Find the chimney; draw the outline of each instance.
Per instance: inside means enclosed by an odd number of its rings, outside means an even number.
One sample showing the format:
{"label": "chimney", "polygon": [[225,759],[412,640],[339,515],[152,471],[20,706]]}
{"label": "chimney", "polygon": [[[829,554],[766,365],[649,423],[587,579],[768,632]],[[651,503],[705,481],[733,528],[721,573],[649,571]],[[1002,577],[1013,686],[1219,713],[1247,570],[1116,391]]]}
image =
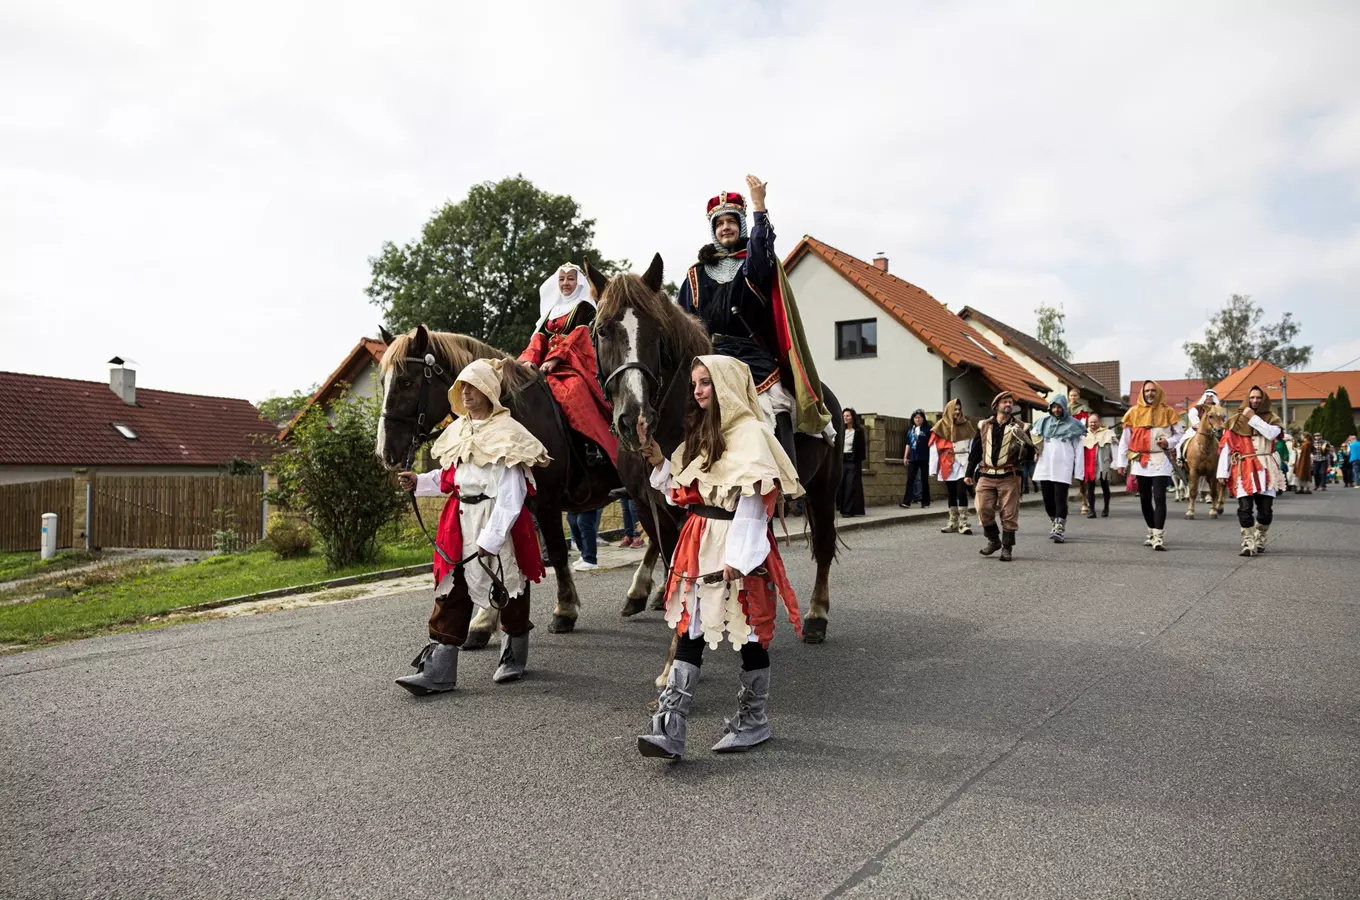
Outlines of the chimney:
{"label": "chimney", "polygon": [[889,272],[889,260],[883,252],[879,252],[872,261],[874,266],[881,271],[885,273]]}
{"label": "chimney", "polygon": [[108,361],[113,367],[110,371],[109,387],[127,405],[136,406],[136,380],[135,371],[127,366],[132,361],[126,361],[116,356]]}

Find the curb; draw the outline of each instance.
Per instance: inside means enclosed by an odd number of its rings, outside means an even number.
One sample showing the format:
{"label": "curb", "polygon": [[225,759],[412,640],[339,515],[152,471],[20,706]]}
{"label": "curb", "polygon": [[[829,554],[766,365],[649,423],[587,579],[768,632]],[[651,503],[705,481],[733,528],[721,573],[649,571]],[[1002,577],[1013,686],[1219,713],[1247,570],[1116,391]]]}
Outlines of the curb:
{"label": "curb", "polygon": [[326,590],[429,573],[432,569],[432,563],[409,566],[282,588],[206,602],[172,609],[161,615],[200,612],[232,605],[274,599]]}

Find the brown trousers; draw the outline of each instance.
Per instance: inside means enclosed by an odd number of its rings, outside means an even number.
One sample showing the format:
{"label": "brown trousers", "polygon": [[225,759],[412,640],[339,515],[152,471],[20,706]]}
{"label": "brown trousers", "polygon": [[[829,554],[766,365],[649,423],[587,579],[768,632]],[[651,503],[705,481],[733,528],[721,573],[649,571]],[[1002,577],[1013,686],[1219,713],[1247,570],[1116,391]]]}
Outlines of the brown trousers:
{"label": "brown trousers", "polygon": [[[444,597],[436,600],[428,625],[430,639],[442,643],[461,646],[466,639],[474,607],[470,598],[468,586],[463,576],[463,568],[460,564],[455,570],[453,590]],[[511,597],[500,612],[501,629],[510,636],[524,635],[534,627],[529,619],[530,605],[530,584],[526,581],[523,593],[517,597]]]}
{"label": "brown trousers", "polygon": [[1003,531],[1018,532],[1019,511],[1021,492],[1020,479],[1018,475],[998,477],[981,475],[977,478],[976,495],[976,506],[981,524],[985,527],[994,525],[999,513]]}

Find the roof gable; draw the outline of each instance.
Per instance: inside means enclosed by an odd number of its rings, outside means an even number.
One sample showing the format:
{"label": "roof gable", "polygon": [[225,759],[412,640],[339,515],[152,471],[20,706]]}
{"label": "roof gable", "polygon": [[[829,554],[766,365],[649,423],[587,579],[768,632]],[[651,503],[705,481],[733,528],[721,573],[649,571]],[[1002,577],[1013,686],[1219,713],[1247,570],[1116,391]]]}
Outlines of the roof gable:
{"label": "roof gable", "polygon": [[[96,466],[156,465],[222,466],[234,459],[257,460],[268,456],[269,442],[276,432],[248,400],[188,394],[137,387],[135,407],[125,404],[105,383],[16,373],[0,372],[0,451],[0,464]],[[129,440],[116,427],[121,424],[137,436]]]}
{"label": "roof gable", "polygon": [[387,346],[383,341],[363,336],[340,364],[320,386],[281,431],[280,436],[286,439],[303,414],[315,404],[329,404],[340,396],[347,387],[352,386],[364,367],[370,363],[380,364]]}
{"label": "roof gable", "polygon": [[1033,337],[969,306],[965,306],[958,316],[966,321],[975,319],[1001,336],[1008,346],[1013,346],[1070,386],[1074,386],[1081,392],[1093,394],[1111,404],[1123,406],[1117,394],[1102,383],[1084,372],[1077,366],[1069,362],[1054,350]]}
{"label": "roof gable", "polygon": [[809,236],[805,236],[784,261],[786,269],[793,271],[801,260],[811,254],[823,261],[951,365],[957,367],[967,364],[979,370],[986,379],[999,389],[1013,392],[1021,403],[1037,408],[1044,405],[1036,392],[1048,393],[1052,388],[1042,383],[992,343],[921,288]]}
{"label": "roof gable", "polygon": [[[1251,360],[1248,365],[1231,373],[1213,387],[1222,402],[1243,402],[1252,385],[1258,385],[1270,391],[1274,399],[1280,399],[1279,386],[1281,376],[1287,378],[1286,387],[1291,400],[1322,400],[1335,389],[1335,385],[1329,390],[1322,387],[1328,378],[1343,373],[1317,373],[1325,378],[1321,381],[1314,380],[1316,376],[1305,373],[1291,373],[1266,360]],[[1272,391],[1268,385],[1276,385]]]}

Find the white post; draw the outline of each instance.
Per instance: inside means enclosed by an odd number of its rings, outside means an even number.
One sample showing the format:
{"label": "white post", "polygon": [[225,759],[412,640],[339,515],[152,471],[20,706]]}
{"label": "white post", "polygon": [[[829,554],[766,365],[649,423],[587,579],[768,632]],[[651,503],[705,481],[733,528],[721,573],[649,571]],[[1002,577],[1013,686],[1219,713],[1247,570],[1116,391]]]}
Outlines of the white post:
{"label": "white post", "polygon": [[1282,420],[1287,431],[1289,424],[1287,385],[1287,378],[1283,373],[1280,380],[1282,403]]}
{"label": "white post", "polygon": [[57,551],[57,526],[58,516],[54,513],[44,513],[41,517],[42,526],[41,531],[41,559],[45,560],[53,558]]}

